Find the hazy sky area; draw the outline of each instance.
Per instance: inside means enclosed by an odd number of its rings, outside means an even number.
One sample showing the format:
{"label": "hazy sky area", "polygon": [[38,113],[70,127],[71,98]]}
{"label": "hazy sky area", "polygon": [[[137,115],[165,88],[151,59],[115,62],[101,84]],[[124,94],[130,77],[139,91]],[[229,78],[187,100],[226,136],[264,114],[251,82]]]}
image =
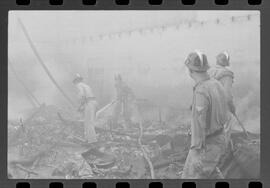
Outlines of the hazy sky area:
{"label": "hazy sky area", "polygon": [[[226,50],[231,54],[231,68],[235,74],[234,86],[235,100],[239,114],[246,124],[259,125],[260,111],[260,20],[259,11],[9,11],[9,17],[8,56],[18,75],[41,103],[68,106],[66,101],[50,80],[38,62],[19,24],[17,19],[20,18],[28,32],[39,54],[57,81],[72,99],[76,102],[76,90],[72,84],[72,80],[75,74],[79,73],[87,79],[91,68],[97,70],[104,69],[104,79],[102,83],[102,93],[95,91],[99,95],[100,105],[102,106],[112,100],[114,95],[113,77],[115,73],[121,73],[126,81],[133,89],[138,98],[146,98],[160,105],[167,105],[182,108],[188,108],[191,102],[193,82],[188,75],[184,66],[184,60],[191,51],[199,49],[206,53],[211,66],[215,65],[215,57],[221,51]],[[25,94],[25,90],[15,78],[14,74],[9,70],[8,110],[9,118],[16,118],[23,115],[24,111],[32,107]],[[232,16],[236,17],[232,23]]]}

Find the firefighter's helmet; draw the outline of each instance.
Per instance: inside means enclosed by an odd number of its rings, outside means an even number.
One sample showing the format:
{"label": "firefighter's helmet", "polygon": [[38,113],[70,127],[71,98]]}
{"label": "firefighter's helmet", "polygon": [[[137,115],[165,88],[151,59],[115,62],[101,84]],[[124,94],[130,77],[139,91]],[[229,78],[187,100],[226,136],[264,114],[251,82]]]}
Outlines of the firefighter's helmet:
{"label": "firefighter's helmet", "polygon": [[83,81],[83,77],[79,74],[77,73],[75,76],[75,78],[73,80],[74,85],[75,83],[79,83],[79,82]]}
{"label": "firefighter's helmet", "polygon": [[217,55],[216,60],[217,58],[217,65],[224,66],[229,66],[230,62],[229,64],[230,58],[230,57],[228,53],[228,52],[225,51]]}
{"label": "firefighter's helmet", "polygon": [[191,52],[188,56],[185,61],[186,66],[191,70],[198,72],[206,72],[209,68],[209,66],[207,58],[205,54],[199,51],[193,51],[195,52]]}

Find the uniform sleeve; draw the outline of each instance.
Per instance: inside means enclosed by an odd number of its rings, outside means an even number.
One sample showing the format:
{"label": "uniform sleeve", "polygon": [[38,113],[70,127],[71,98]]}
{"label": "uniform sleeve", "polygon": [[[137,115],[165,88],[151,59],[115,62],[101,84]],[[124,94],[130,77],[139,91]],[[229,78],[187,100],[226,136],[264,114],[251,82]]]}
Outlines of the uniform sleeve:
{"label": "uniform sleeve", "polygon": [[233,80],[234,79],[234,75],[233,72],[227,69],[225,69],[221,71],[216,75],[216,79],[220,80],[221,79],[225,77],[229,77]]}
{"label": "uniform sleeve", "polygon": [[115,95],[117,100],[120,100],[121,98],[121,89],[119,84],[115,84]]}
{"label": "uniform sleeve", "polygon": [[194,115],[195,120],[194,121],[194,129],[198,129],[197,130],[195,134],[197,135],[193,138],[195,139],[194,142],[193,148],[196,149],[200,149],[204,147],[205,146],[205,142],[206,132],[207,123],[206,119],[209,105],[207,94],[201,91],[197,91],[195,95]]}
{"label": "uniform sleeve", "polygon": [[78,96],[79,100],[83,99],[81,98],[85,96],[85,92],[83,86],[82,85],[78,85]]}

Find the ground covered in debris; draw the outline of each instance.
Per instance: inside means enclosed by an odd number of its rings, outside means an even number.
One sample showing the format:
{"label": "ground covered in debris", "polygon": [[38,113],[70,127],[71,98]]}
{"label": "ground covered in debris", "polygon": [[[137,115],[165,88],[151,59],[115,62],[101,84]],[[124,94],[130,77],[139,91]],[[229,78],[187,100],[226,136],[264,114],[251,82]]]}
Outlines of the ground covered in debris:
{"label": "ground covered in debris", "polygon": [[[90,145],[85,143],[83,139],[83,123],[64,110],[53,106],[43,106],[34,110],[30,116],[26,120],[9,121],[8,128],[8,174],[10,178],[36,178],[40,179],[45,178],[67,179],[80,178],[84,179],[93,178],[93,179],[106,178],[112,179],[119,178],[125,179],[150,178],[174,179],[180,177],[187,154],[189,146],[190,138],[188,130],[188,122],[186,117],[170,117],[170,121],[144,121],[141,128],[136,124],[129,126],[120,126],[112,128],[108,126],[108,120],[103,118],[98,121],[96,126],[96,130],[99,136],[98,142]],[[253,165],[253,169],[258,169],[259,161],[259,138],[256,134],[251,142],[243,144],[245,142],[241,138],[241,134],[237,133],[235,146],[245,150],[235,155],[239,160],[237,164],[244,163],[248,160]],[[228,161],[224,168],[224,173],[231,174],[237,171],[236,176],[248,170],[243,168],[233,169],[227,166],[238,166],[231,162],[235,159]],[[244,174],[243,176],[254,177],[258,175],[259,171],[253,170],[254,174]],[[182,113],[186,116],[190,116],[188,111]],[[249,159],[242,158],[249,155]],[[248,146],[246,150],[242,145]]]}
{"label": "ground covered in debris", "polygon": [[[154,176],[156,178],[179,178],[187,152],[189,138],[186,132],[187,125],[183,122],[178,122],[178,124],[170,125],[163,122],[144,121],[143,133],[139,143],[140,130],[138,125],[126,127],[119,126],[112,129],[108,128],[107,123],[109,121],[102,119],[97,122],[97,131],[99,135],[98,142],[90,145],[85,143],[83,139],[83,126],[82,121],[76,120],[68,113],[54,106],[43,106],[34,111],[26,120],[9,121],[8,132],[8,157],[9,163],[8,168],[10,177],[15,178],[111,178],[150,178]],[[151,174],[150,160],[155,173]]]}

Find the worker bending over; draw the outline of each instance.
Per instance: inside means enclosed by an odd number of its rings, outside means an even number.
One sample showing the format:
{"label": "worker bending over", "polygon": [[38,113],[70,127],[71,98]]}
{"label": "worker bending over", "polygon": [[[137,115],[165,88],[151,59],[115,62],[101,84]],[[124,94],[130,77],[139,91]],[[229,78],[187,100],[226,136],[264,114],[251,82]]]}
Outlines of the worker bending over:
{"label": "worker bending over", "polygon": [[115,80],[116,98],[116,102],[113,114],[113,124],[116,125],[117,125],[120,117],[123,117],[125,123],[125,127],[126,129],[127,125],[131,123],[132,107],[131,108],[133,100],[134,102],[135,97],[133,92],[129,86],[123,81],[121,75],[119,74],[115,76]]}

